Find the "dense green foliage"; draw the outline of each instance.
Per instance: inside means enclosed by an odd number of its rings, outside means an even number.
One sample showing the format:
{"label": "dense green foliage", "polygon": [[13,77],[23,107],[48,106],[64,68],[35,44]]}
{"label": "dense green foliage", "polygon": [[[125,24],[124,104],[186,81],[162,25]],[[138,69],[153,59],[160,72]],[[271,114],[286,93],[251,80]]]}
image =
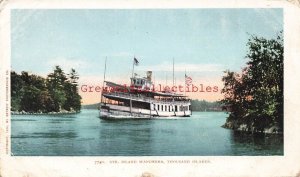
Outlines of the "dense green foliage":
{"label": "dense green foliage", "polygon": [[23,71],[20,75],[13,71],[11,73],[11,110],[14,111],[37,112],[42,113],[53,112],[70,111],[74,111],[79,112],[81,108],[81,98],[78,92],[77,86],[78,86],[77,81],[79,77],[73,68],[70,73],[66,75],[62,69],[57,65],[52,73],[48,74],[47,78],[45,78]]}
{"label": "dense green foliage", "polygon": [[204,100],[200,100],[196,99],[198,100],[191,100],[191,107],[192,111],[201,111],[201,112],[205,111],[209,112],[222,111],[221,104],[218,102],[209,102]]}
{"label": "dense green foliage", "polygon": [[222,101],[225,107],[230,113],[227,122],[234,122],[235,125],[230,128],[236,128],[242,124],[247,125],[247,129],[254,131],[264,131],[264,129],[276,126],[279,131],[283,131],[283,53],[284,55],[283,38],[282,33],[280,33],[276,39],[268,39],[252,36],[246,45],[250,48],[246,57],[248,59],[247,66],[242,71],[241,73],[237,73],[229,71],[225,71],[225,75],[222,79],[224,83],[224,88],[221,90],[225,97]]}

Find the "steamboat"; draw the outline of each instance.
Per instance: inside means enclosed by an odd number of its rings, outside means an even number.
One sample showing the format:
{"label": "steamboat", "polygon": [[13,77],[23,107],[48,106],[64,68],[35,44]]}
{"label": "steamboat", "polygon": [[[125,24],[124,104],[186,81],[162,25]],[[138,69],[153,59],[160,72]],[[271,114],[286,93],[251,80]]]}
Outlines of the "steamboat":
{"label": "steamboat", "polygon": [[[105,119],[146,119],[169,118],[175,118],[190,117],[192,113],[191,108],[191,101],[185,95],[174,92],[169,89],[166,89],[162,91],[156,91],[154,85],[152,81],[152,71],[147,71],[146,77],[141,77],[133,73],[130,79],[130,86],[123,85],[108,81],[105,81],[105,72],[104,76],[103,88],[107,88],[102,90],[101,96],[100,111],[100,118]],[[133,71],[134,69],[134,65],[138,65],[138,60],[134,57]],[[174,75],[174,62],[173,64],[173,77]],[[105,66],[106,69],[106,63]]]}

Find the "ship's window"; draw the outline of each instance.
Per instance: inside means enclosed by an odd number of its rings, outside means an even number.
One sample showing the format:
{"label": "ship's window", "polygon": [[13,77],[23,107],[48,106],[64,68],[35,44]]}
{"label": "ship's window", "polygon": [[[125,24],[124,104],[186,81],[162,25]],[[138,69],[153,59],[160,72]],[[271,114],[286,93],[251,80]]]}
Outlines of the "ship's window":
{"label": "ship's window", "polygon": [[161,111],[165,111],[163,109],[163,105],[161,105]]}
{"label": "ship's window", "polygon": [[133,78],[133,83],[136,84],[136,80],[134,79]]}
{"label": "ship's window", "polygon": [[179,111],[178,110],[178,106],[175,106],[175,112]]}
{"label": "ship's window", "polygon": [[160,110],[160,106],[158,104],[157,108],[158,112]]}
{"label": "ship's window", "polygon": [[137,85],[141,84],[140,83],[139,81],[141,80],[137,79]]}
{"label": "ship's window", "polygon": [[144,80],[141,80],[141,84],[143,85],[144,84]]}

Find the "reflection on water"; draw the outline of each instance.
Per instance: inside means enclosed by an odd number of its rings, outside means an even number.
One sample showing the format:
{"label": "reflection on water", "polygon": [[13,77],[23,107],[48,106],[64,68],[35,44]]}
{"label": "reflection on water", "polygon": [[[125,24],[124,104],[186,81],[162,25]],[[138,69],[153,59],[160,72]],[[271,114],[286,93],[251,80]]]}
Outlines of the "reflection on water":
{"label": "reflection on water", "polygon": [[[278,155],[283,155],[283,135],[277,135],[256,133],[252,134],[246,133],[245,132],[231,131],[231,134],[232,144],[234,144],[233,148],[235,149],[234,153],[238,154],[247,155],[248,153],[253,154],[259,151],[259,155],[273,155],[271,154]],[[253,152],[243,152],[241,151],[251,150]]]}
{"label": "reflection on water", "polygon": [[14,155],[28,155],[32,156],[41,155],[59,156],[70,155],[88,156],[95,155],[114,156],[118,155],[127,156],[201,156],[256,155],[283,155],[283,136],[278,135],[248,134],[239,132],[235,132],[220,127],[225,121],[227,115],[224,113],[195,112],[190,119],[174,120],[125,120],[109,121],[99,119],[97,110],[84,110],[79,114],[58,116],[36,115],[22,115],[12,116],[12,151]]}
{"label": "reflection on water", "polygon": [[10,137],[15,138],[72,138],[76,137],[76,133],[72,132],[64,132],[60,133],[56,132],[46,132],[48,133],[42,132],[36,132],[38,133],[34,133],[31,135],[21,135],[15,136],[13,135]]}
{"label": "reflection on water", "polygon": [[135,152],[140,152],[143,154],[151,155],[152,150],[151,145],[153,141],[152,138],[154,121],[150,120],[121,120],[113,121],[101,120],[100,125],[101,123],[102,127],[99,131],[99,138],[106,141],[100,141],[98,146],[103,147],[103,154],[111,154],[111,150],[115,153],[113,155],[135,154]]}

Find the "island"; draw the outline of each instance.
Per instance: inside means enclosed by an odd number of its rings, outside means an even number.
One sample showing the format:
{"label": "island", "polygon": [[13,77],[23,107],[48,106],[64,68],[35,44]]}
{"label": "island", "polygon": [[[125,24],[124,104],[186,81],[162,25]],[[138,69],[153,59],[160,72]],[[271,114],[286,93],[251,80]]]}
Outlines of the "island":
{"label": "island", "polygon": [[283,58],[284,54],[283,39],[283,35],[281,31],[275,39],[268,39],[261,37],[251,36],[247,44],[248,48],[248,52],[245,58],[248,60],[247,65],[239,72],[233,72],[229,70],[225,71],[225,76],[221,79],[224,83],[224,87],[222,91],[224,98],[221,102],[223,103],[223,108],[228,111],[229,115],[223,127],[239,131],[267,133],[276,133],[283,134],[283,114],[284,116],[283,107],[283,103],[284,99],[283,94],[283,83],[284,85],[283,72],[284,67]]}
{"label": "island", "polygon": [[75,69],[71,69],[70,73],[66,74],[60,66],[55,66],[54,71],[48,74],[46,78],[33,74],[29,74],[29,72],[23,71],[19,74],[14,71],[11,71],[11,114],[57,114],[76,113],[80,112],[81,106],[81,97],[78,92],[78,81],[79,77]]}

